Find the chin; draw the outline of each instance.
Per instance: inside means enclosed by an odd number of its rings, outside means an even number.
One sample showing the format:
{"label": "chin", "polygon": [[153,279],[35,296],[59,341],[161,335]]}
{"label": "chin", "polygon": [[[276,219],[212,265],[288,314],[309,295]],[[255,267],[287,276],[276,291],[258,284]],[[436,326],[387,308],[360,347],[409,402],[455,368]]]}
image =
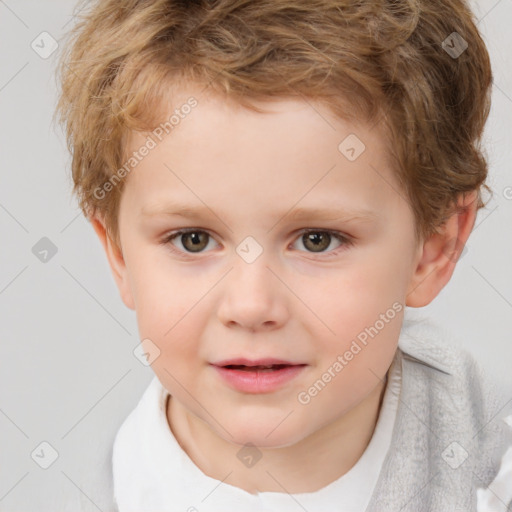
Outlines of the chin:
{"label": "chin", "polygon": [[236,445],[243,446],[250,444],[260,448],[282,448],[293,445],[299,442],[307,436],[306,432],[298,430],[291,425],[283,426],[286,421],[279,425],[282,418],[278,421],[258,422],[258,424],[251,423],[246,420],[244,423],[235,425],[233,422],[227,429],[232,436],[223,431],[216,430],[217,434],[229,442]]}

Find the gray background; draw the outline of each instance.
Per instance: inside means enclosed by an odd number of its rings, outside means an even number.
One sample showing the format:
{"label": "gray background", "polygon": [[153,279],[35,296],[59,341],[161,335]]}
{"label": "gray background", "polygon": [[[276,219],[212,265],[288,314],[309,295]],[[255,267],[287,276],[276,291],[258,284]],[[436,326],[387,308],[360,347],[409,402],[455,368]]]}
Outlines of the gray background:
{"label": "gray background", "polygon": [[[57,42],[72,25],[74,2],[67,0],[42,1],[0,0],[0,129],[1,153],[0,228],[3,242],[0,254],[1,367],[0,376],[0,511],[57,510],[53,504],[57,495],[65,496],[71,510],[108,510],[95,491],[102,469],[108,472],[108,456],[116,430],[138,401],[153,376],[151,368],[143,366],[132,352],[139,343],[135,314],[122,304],[99,240],[71,197],[70,160],[61,131],[50,124],[56,99],[54,71],[59,50],[44,60],[30,46],[46,30]],[[491,54],[495,76],[493,106],[485,138],[491,168],[489,183],[496,195],[487,208],[479,212],[476,225],[451,281],[432,304],[418,310],[407,309],[407,316],[429,317],[447,332],[453,343],[467,348],[512,397],[512,336],[511,332],[512,308],[512,63],[509,52],[512,47],[512,0],[486,0],[472,3]],[[30,456],[45,440],[60,454],[54,464],[44,471]],[[46,236],[58,250],[55,255],[42,263],[32,250]],[[43,446],[46,458],[51,451]]]}

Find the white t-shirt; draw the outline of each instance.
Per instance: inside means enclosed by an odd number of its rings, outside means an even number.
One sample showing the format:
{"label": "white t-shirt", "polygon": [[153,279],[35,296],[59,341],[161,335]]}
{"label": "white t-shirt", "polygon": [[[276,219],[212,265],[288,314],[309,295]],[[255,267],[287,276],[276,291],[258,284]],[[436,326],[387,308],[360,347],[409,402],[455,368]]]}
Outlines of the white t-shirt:
{"label": "white t-shirt", "polygon": [[166,413],[167,392],[155,375],[135,408],[126,419],[117,433],[113,448],[113,478],[115,499],[120,512],[241,512],[305,512],[332,512],[333,508],[347,512],[364,512],[369,502],[390,444],[398,405],[401,383],[401,367],[395,359],[390,368],[382,405],[374,432],[369,444],[358,462],[343,476],[315,492],[291,494],[284,492],[263,492],[252,494],[240,488],[205,475],[194,463],[178,443],[168,424]]}

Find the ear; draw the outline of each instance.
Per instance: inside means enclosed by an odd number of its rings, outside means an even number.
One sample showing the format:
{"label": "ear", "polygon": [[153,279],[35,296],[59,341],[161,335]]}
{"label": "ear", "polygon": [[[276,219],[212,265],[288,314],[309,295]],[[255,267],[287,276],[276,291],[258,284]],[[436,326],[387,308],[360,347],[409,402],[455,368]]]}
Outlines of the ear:
{"label": "ear", "polygon": [[438,228],[437,232],[430,236],[427,240],[422,242],[421,256],[417,262],[406,294],[406,306],[415,307],[422,307],[428,305],[440,292],[451,278],[457,262],[475,223],[477,208],[477,192],[474,191],[459,198],[457,206],[464,209],[458,213],[455,213],[443,224]]}
{"label": "ear", "polygon": [[105,222],[98,216],[92,216],[90,220],[94,229],[100,240],[106,253],[111,270],[124,304],[130,309],[135,310],[135,305],[131,289],[128,278],[128,274],[125,262],[121,251],[111,239],[107,232]]}

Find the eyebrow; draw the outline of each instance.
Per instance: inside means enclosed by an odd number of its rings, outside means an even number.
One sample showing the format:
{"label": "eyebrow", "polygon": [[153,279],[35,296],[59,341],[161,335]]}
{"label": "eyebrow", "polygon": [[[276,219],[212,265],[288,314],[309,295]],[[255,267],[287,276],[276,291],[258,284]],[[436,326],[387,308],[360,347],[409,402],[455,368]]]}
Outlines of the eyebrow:
{"label": "eyebrow", "polygon": [[[382,216],[372,210],[364,208],[356,210],[352,209],[332,208],[310,208],[300,207],[287,212],[283,212],[275,216],[280,219],[296,220],[313,219],[327,221],[344,220],[346,221],[373,222],[377,220]],[[143,208],[141,211],[141,217],[170,216],[181,217],[191,219],[199,219],[212,214],[220,218],[215,212],[206,206],[202,206],[194,208],[187,205],[181,205],[176,204],[172,205],[159,206],[152,208]]]}

